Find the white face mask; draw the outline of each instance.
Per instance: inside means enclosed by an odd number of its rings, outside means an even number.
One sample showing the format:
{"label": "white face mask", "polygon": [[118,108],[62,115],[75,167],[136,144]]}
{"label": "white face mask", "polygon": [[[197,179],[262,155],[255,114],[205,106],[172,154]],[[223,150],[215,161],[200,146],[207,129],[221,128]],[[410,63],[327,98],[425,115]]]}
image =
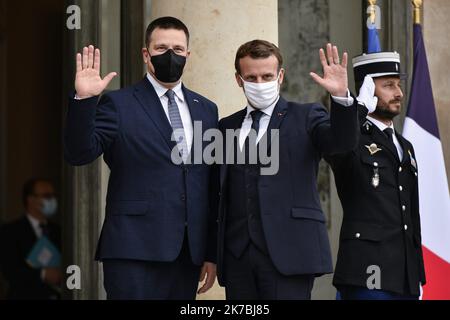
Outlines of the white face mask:
{"label": "white face mask", "polygon": [[279,76],[276,80],[269,82],[259,83],[248,82],[241,78],[242,82],[243,80],[245,94],[251,106],[257,109],[262,110],[266,109],[274,103],[278,99],[279,95]]}
{"label": "white face mask", "polygon": [[57,199],[56,198],[52,198],[50,199],[44,199],[42,203],[42,213],[47,217],[51,217],[55,215],[57,211],[58,205]]}

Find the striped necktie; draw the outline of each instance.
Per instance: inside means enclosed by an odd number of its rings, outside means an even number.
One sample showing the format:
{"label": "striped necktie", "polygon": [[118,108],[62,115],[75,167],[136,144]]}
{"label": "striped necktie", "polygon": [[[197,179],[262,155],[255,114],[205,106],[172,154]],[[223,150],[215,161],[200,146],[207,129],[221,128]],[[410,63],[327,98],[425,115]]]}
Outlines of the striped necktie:
{"label": "striped necktie", "polygon": [[185,163],[188,157],[188,153],[189,153],[183,124],[177,103],[176,103],[174,91],[169,90],[165,93],[169,100],[168,105],[169,116],[175,139],[183,161]]}

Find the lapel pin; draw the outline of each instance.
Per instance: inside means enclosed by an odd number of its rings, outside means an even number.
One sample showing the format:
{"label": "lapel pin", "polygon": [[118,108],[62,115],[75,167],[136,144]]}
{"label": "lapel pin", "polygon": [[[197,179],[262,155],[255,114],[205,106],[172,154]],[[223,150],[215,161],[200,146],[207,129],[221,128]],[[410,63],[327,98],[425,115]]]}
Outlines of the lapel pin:
{"label": "lapel pin", "polygon": [[409,155],[411,160],[411,164],[417,171],[417,163],[415,159],[414,159],[412,155],[411,150],[408,150]]}

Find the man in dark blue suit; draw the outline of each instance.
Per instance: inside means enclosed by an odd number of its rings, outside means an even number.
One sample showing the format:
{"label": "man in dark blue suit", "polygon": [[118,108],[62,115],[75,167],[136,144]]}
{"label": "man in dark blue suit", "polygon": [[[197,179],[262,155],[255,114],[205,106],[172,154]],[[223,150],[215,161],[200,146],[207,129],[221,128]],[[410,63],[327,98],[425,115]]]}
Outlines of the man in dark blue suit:
{"label": "man in dark blue suit", "polygon": [[[337,48],[329,44],[327,48],[327,57],[322,49],[319,54],[325,72],[323,78],[313,73],[312,78],[332,95],[331,115],[319,104],[301,104],[285,101],[279,94],[285,72],[282,66],[282,57],[279,49],[268,41],[256,40],[242,45],[236,56],[236,81],[242,87],[249,103],[245,109],[220,121],[220,128],[225,136],[225,131],[241,129],[236,135],[234,143],[230,143],[228,134],[226,154],[227,163],[220,168],[219,237],[218,244],[218,274],[220,284],[226,288],[227,300],[247,300],[264,299],[273,300],[310,299],[314,277],[333,272],[325,219],[320,204],[316,181],[319,162],[324,154],[333,154],[346,150],[351,151],[357,143],[358,118],[356,101],[349,93],[347,75],[347,53],[340,62]],[[269,174],[264,174],[262,169],[268,169],[267,162],[261,158],[270,154],[271,166],[278,169]],[[240,163],[230,156],[230,144],[237,155],[242,150],[244,161]],[[251,151],[257,149],[256,161],[252,162]],[[267,154],[260,150],[268,150]]]}
{"label": "man in dark blue suit", "polygon": [[0,269],[8,284],[8,289],[6,297],[9,300],[55,300],[60,299],[60,288],[63,278],[62,269],[57,267],[38,268],[32,267],[27,260],[36,243],[44,237],[51,241],[56,248],[61,251],[61,234],[59,225],[53,223],[51,219],[57,212],[57,202],[55,189],[52,183],[46,179],[34,178],[26,182],[23,188],[23,203],[26,211],[25,215],[16,220],[0,226]]}
{"label": "man in dark blue suit", "polygon": [[[206,277],[206,281],[198,293],[205,293],[214,284],[216,269],[216,214],[209,207],[210,166],[204,163],[192,164],[191,157],[197,147],[203,149],[202,145],[194,147],[193,138],[209,129],[218,127],[218,110],[214,103],[184,87],[180,80],[189,54],[189,30],[180,20],[170,17],[154,20],[147,29],[143,58],[148,68],[148,73],[142,81],[131,87],[99,96],[116,74],[112,73],[102,79],[100,75],[100,51],[92,46],[83,49],[83,54],[77,54],[76,96],[70,100],[65,133],[65,155],[68,162],[76,167],[89,164],[103,154],[105,162],[111,170],[107,197],[106,216],[95,259],[103,262],[105,288],[109,299],[167,299],[186,300],[195,299],[198,283]],[[194,133],[194,124],[201,124],[202,130]]]}

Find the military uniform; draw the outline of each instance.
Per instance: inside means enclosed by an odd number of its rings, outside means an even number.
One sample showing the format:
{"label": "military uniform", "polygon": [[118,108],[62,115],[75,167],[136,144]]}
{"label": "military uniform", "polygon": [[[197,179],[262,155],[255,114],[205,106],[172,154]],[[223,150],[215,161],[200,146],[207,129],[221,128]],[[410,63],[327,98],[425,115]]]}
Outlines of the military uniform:
{"label": "military uniform", "polygon": [[394,132],[404,154],[401,160],[392,139],[372,122],[366,118],[368,111],[363,105],[359,107],[361,125],[358,144],[352,152],[326,157],[334,172],[337,188],[344,212],[337,263],[333,283],[338,289],[344,286],[363,287],[367,289],[367,283],[375,268],[379,267],[381,290],[403,295],[420,296],[420,284],[426,284],[421,242],[418,188],[418,169],[413,146],[397,132]]}

